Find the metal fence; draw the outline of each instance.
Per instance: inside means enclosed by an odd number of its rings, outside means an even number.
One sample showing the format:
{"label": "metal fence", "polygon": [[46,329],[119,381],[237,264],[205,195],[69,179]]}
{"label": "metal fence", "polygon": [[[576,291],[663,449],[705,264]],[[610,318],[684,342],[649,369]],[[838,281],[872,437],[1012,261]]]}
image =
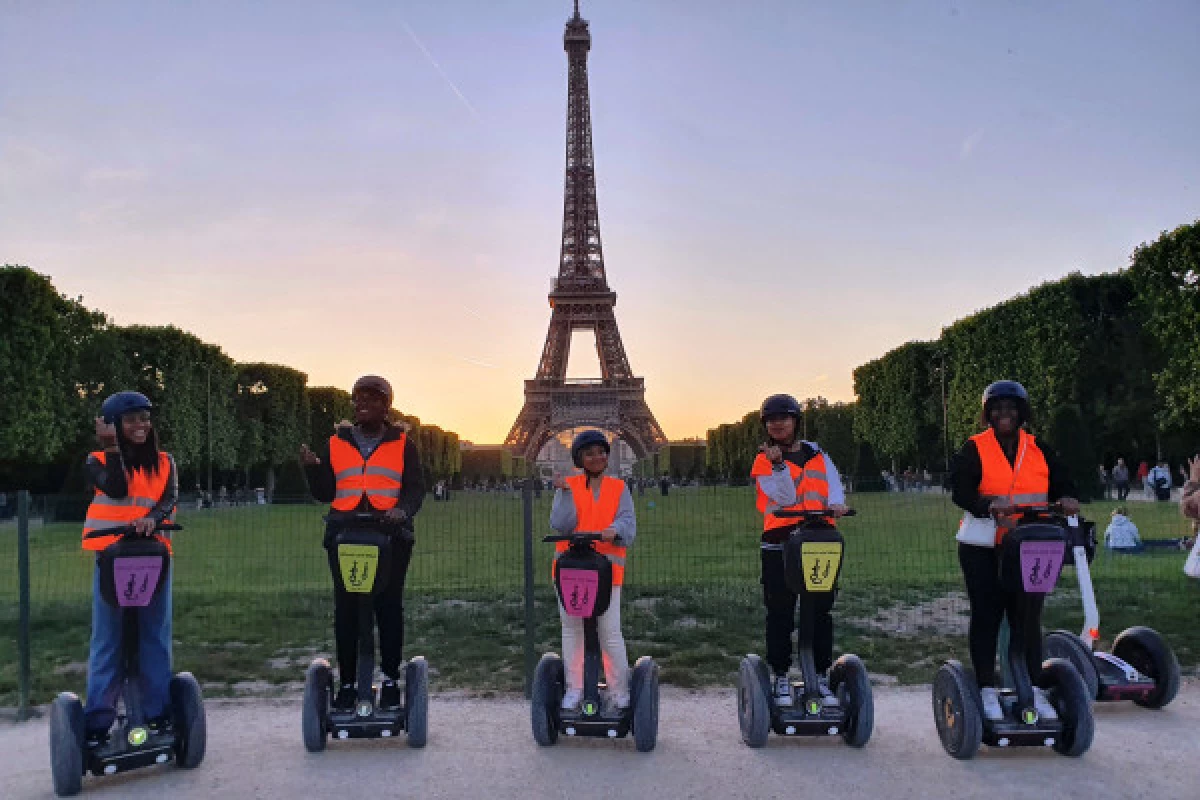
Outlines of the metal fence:
{"label": "metal fence", "polygon": [[[302,499],[206,506],[196,498],[184,497],[177,517],[185,529],[174,537],[174,633],[177,666],[195,671],[211,690],[231,692],[293,685],[309,656],[332,651],[330,577],[322,540],[324,507]],[[519,689],[539,648],[556,648],[557,620],[549,580],[551,546],[543,544],[553,492],[529,488],[456,492],[443,501],[430,495],[416,520],[417,541],[406,584],[407,652],[430,652],[441,686]],[[639,534],[629,554],[622,615],[631,649],[654,653],[664,663],[664,678],[686,684],[720,681],[740,652],[761,647],[758,533],[762,527],[751,486],[671,486],[665,494],[655,484],[634,489]],[[961,514],[936,485],[914,485],[909,491],[865,491],[881,484],[860,479],[849,496],[859,515],[841,522],[846,548],[837,613],[839,649],[855,648],[875,658],[880,672],[914,680],[939,657],[962,652],[967,610],[952,536]],[[90,623],[92,557],[80,549],[80,519],[88,498],[20,495],[18,514],[0,524],[0,670],[0,707],[43,702],[61,688],[82,689]],[[1151,548],[1138,555],[1098,554],[1092,573],[1106,619],[1152,624],[1171,637],[1182,663],[1200,661],[1200,638],[1189,623],[1200,591],[1182,572],[1181,538],[1191,532],[1172,503],[1130,502],[1130,514]],[[1081,620],[1073,579],[1065,576],[1047,612],[1051,622],[1075,628]],[[1086,507],[1102,534],[1113,502]]]}

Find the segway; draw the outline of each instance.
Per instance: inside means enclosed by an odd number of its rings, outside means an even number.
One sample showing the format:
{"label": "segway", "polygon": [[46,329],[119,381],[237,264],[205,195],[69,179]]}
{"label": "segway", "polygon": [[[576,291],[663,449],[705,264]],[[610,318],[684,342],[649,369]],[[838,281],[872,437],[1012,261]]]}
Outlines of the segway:
{"label": "segway", "polygon": [[328,739],[390,738],[406,731],[408,746],[415,748],[425,747],[427,737],[428,665],[423,656],[416,656],[405,664],[403,704],[395,708],[381,708],[378,703],[378,686],[373,685],[375,649],[374,597],[387,587],[393,544],[387,530],[391,525],[382,514],[357,512],[325,518],[343,525],[334,539],[337,567],[332,576],[337,587],[357,596],[358,612],[358,649],[355,705],[350,710],[333,707],[332,669],[327,659],[315,658],[306,671],[302,718],[302,736],[307,752],[324,751]]}
{"label": "segway", "polygon": [[[206,721],[201,688],[191,672],[176,673],[169,682],[170,717],[152,723],[145,719],[141,696],[138,650],[140,609],[147,607],[165,585],[172,561],[169,546],[157,538],[138,535],[132,525],[91,532],[88,539],[117,535],[119,539],[98,553],[101,598],[109,605],[121,609],[121,699],[124,713],[118,713],[116,727],[104,741],[85,739],[84,709],[76,693],[62,692],[52,702],[50,714],[50,743],[53,786],[57,796],[70,796],[81,792],[83,776],[89,771],[97,777],[173,761],[183,768],[196,768],[203,760],[206,744]],[[172,523],[160,523],[156,531],[179,531],[181,526]]]}
{"label": "segway", "polygon": [[[1040,677],[1029,675],[1023,643],[1019,637],[1011,637],[1007,651],[1000,656],[1007,661],[1005,676],[1011,676],[1011,687],[999,690],[1002,720],[990,720],[984,717],[980,691],[973,676],[956,660],[947,660],[934,675],[932,705],[938,735],[947,754],[964,761],[975,756],[981,744],[1001,748],[1026,746],[1049,747],[1066,756],[1080,756],[1091,746],[1095,725],[1085,683],[1071,662],[1057,657],[1044,660]],[[1051,593],[1058,581],[1067,545],[1066,522],[1054,506],[1025,506],[1016,528],[1006,534],[1000,545],[1000,580],[1007,589],[1030,595]],[[1041,718],[1035,707],[1034,683],[1045,690],[1058,719]],[[1024,625],[1041,627],[1041,606],[1027,612]]]}
{"label": "segway", "polygon": [[[784,546],[785,577],[789,588],[798,595],[799,606],[797,632],[801,680],[792,682],[792,693],[800,701],[789,709],[776,704],[767,664],[757,655],[751,653],[741,660],[738,676],[738,715],[743,741],[750,747],[764,747],[771,731],[784,736],[840,736],[852,747],[865,747],[873,731],[873,695],[866,666],[858,656],[845,653],[830,667],[828,686],[832,696],[823,692],[815,665],[812,644],[815,595],[834,592],[841,569],[844,541],[839,531],[827,522],[830,511],[783,511],[773,512],[776,517],[801,519],[802,523],[789,537]],[[849,509],[843,516],[853,516],[855,512]]]}
{"label": "segway", "polygon": [[637,752],[649,752],[655,748],[658,728],[659,691],[658,667],[650,656],[643,656],[635,663],[630,678],[630,707],[605,709],[601,694],[607,687],[600,679],[602,656],[597,620],[608,609],[612,586],[612,565],[608,558],[596,551],[593,545],[603,537],[596,533],[544,536],[543,542],[569,542],[569,548],[557,557],[555,563],[555,582],[559,601],[568,615],[583,618],[584,638],[583,695],[579,710],[560,708],[566,681],[562,659],[555,653],[545,653],[536,668],[532,689],[531,720],[534,739],[541,746],[556,745],[560,733],[570,737],[624,738],[632,732]]}
{"label": "segway", "polygon": [[1155,630],[1141,625],[1129,628],[1116,635],[1111,653],[1095,650],[1095,644],[1099,636],[1099,614],[1092,583],[1089,563],[1095,551],[1094,526],[1089,523],[1079,524],[1076,519],[1071,527],[1073,559],[1084,610],[1084,627],[1078,636],[1068,630],[1057,630],[1045,635],[1044,646],[1047,656],[1062,658],[1070,662],[1082,676],[1090,698],[1102,702],[1129,700],[1145,708],[1162,709],[1174,699],[1180,686],[1180,666],[1170,646]]}

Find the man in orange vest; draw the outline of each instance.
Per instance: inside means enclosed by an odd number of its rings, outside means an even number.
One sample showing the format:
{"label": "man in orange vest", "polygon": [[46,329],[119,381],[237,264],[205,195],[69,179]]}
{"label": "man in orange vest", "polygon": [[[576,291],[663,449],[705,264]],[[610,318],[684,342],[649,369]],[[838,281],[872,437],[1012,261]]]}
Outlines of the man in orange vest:
{"label": "man in orange vest", "polygon": [[[793,705],[792,687],[788,675],[792,660],[792,641],[798,596],[787,586],[782,545],[799,524],[799,520],[776,517],[773,512],[783,510],[829,510],[828,524],[846,511],[844,491],[839,474],[830,457],[815,443],[799,439],[798,423],[803,412],[799,403],[791,395],[779,394],[765,398],[760,409],[760,421],[767,439],[752,466],[751,475],[755,481],[757,509],[765,515],[761,543],[761,579],[766,617],[766,659],[774,674],[773,693],[777,706],[788,707]],[[814,619],[812,642],[815,668],[822,677],[821,692],[832,698],[823,675],[833,662],[833,623],[831,613],[837,590],[813,595]]]}
{"label": "man in orange vest", "polygon": [[[620,596],[623,583],[627,550],[636,536],[636,521],[632,497],[624,481],[604,474],[608,465],[610,446],[604,434],[597,430],[588,430],[576,435],[570,451],[574,465],[583,471],[579,474],[554,480],[556,490],[550,517],[550,527],[561,533],[601,533],[604,540],[595,544],[596,551],[611,560],[613,584],[609,609],[596,620],[607,684],[615,705],[622,709],[628,708],[630,701],[628,657],[620,625]],[[559,603],[566,688],[561,704],[563,709],[575,709],[582,700],[583,682],[584,636],[582,618],[569,616]],[[555,548],[561,553],[568,548],[568,542],[559,542]]]}
{"label": "man in orange vest", "polygon": [[[967,513],[960,527],[958,553],[971,609],[968,638],[971,660],[981,694],[984,715],[991,720],[1003,719],[996,682],[997,636],[1007,614],[1012,638],[1023,640],[1029,673],[1035,683],[1042,670],[1042,630],[1025,630],[1023,610],[1043,602],[1044,596],[1007,591],[999,581],[998,553],[995,546],[1017,522],[1020,507],[1059,502],[1067,515],[1078,514],[1080,506],[1067,468],[1043,440],[1024,430],[1031,418],[1028,394],[1020,383],[1008,380],[991,383],[983,393],[981,423],[987,427],[983,432],[970,437],[952,461],[950,475],[953,502]],[[1034,689],[1037,712],[1045,719],[1058,718],[1042,689]],[[998,519],[994,534],[976,540],[968,531],[979,528],[978,520]]]}
{"label": "man in orange vest", "polygon": [[[423,503],[425,489],[419,457],[415,445],[407,436],[408,425],[388,420],[394,394],[389,383],[379,376],[368,375],[357,380],[351,390],[356,422],[339,424],[329,442],[329,458],[325,462],[306,445],[301,446],[301,457],[311,493],[318,501],[331,503],[331,519],[342,513],[362,511],[382,512],[394,525],[391,572],[386,588],[374,598],[380,646],[380,667],[385,676],[380,692],[380,708],[391,709],[400,706],[399,680],[404,638],[403,588],[414,542],[413,519]],[[335,588],[335,636],[341,685],[333,703],[340,709],[353,709],[356,695],[357,641],[357,602],[348,592]],[[324,541],[332,573],[339,569],[332,543],[340,525],[334,518],[327,525]]]}

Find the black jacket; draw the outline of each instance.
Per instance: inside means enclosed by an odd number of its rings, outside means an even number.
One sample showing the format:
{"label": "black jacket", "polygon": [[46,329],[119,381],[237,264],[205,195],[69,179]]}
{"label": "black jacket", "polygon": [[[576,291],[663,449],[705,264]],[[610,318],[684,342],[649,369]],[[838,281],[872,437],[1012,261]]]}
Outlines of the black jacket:
{"label": "black jacket", "polygon": [[[977,517],[984,518],[989,514],[990,500],[982,497],[978,490],[982,477],[982,464],[977,447],[973,439],[969,439],[952,459],[948,483],[951,489],[953,503]],[[1077,497],[1077,490],[1065,465],[1053,450],[1039,437],[1034,436],[1034,441],[1044,456],[1049,472],[1049,483],[1048,496],[1051,503],[1063,497]],[[1005,452],[1011,465],[1015,460],[1015,455]]]}
{"label": "black jacket", "polygon": [[[411,531],[413,519],[422,506],[425,493],[425,487],[419,455],[414,443],[410,437],[405,444],[402,486],[396,507],[406,512],[406,525]],[[333,468],[326,458],[321,464],[305,466],[305,473],[311,494],[318,501],[328,503],[334,499],[336,485]],[[352,433],[353,426],[343,424],[336,429],[335,435],[361,451]],[[389,424],[385,429],[381,443],[397,440],[406,432],[405,428]],[[357,510],[364,511],[373,510],[364,494]]]}

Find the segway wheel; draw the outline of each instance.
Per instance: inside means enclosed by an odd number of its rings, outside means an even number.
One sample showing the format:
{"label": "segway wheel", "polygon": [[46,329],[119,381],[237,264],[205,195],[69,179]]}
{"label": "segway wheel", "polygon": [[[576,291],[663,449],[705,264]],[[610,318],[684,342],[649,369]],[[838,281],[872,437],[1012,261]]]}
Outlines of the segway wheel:
{"label": "segway wheel", "polygon": [[539,746],[551,746],[557,743],[558,735],[559,708],[563,695],[565,678],[562,660],[556,653],[547,653],[542,656],[537,666],[533,677],[531,697],[531,722],[533,737]]}
{"label": "segway wheel", "polygon": [[55,794],[59,796],[73,796],[81,791],[84,772],[84,716],[82,704],[74,693],[62,692],[53,700],[50,711],[50,742],[52,777]]}
{"label": "segway wheel", "polygon": [[842,731],[842,735],[846,743],[854,747],[863,747],[869,740],[873,731],[873,695],[868,673],[864,663],[856,655],[847,654],[840,657],[833,665],[830,674],[830,687],[838,697],[846,711],[847,719]]}
{"label": "segway wheel", "polygon": [[1099,678],[1091,650],[1078,635],[1066,630],[1057,630],[1046,634],[1043,645],[1045,658],[1061,658],[1072,664],[1083,680],[1089,697],[1095,700],[1099,693]]}
{"label": "segway wheel", "polygon": [[769,699],[769,677],[766,665],[757,655],[749,654],[740,662],[738,676],[738,715],[742,739],[747,746],[754,748],[764,747],[770,734],[771,718]]}
{"label": "segway wheel", "polygon": [[1043,662],[1042,671],[1038,684],[1048,691],[1049,699],[1059,716],[1062,726],[1062,733],[1052,747],[1060,754],[1075,757],[1083,755],[1091,746],[1094,735],[1094,720],[1092,710],[1092,703],[1083,680],[1070,662],[1059,658],[1049,658]]}
{"label": "segway wheel", "polygon": [[932,704],[936,727],[943,747],[948,754],[959,760],[968,760],[976,756],[983,737],[982,716],[977,697],[978,691],[974,682],[963,669],[958,661],[951,660],[946,662],[937,672],[934,679],[932,693]]}
{"label": "segway wheel", "polygon": [[1113,654],[1129,663],[1140,672],[1154,680],[1155,688],[1146,698],[1135,700],[1138,705],[1153,709],[1160,709],[1172,702],[1178,692],[1180,684],[1180,666],[1171,648],[1155,630],[1144,626],[1136,626],[1127,629],[1117,636],[1113,645]]}
{"label": "segway wheel", "polygon": [[655,748],[658,728],[659,696],[659,682],[658,667],[650,656],[641,656],[635,664],[632,676],[632,691],[633,717],[632,724],[636,751],[641,752],[650,752]]}
{"label": "segway wheel", "polygon": [[408,662],[405,669],[405,695],[407,740],[410,748],[424,748],[427,740],[428,698],[428,663],[424,657],[418,655]]}
{"label": "segway wheel", "polygon": [[190,672],[182,672],[175,675],[170,682],[170,694],[173,711],[176,737],[175,750],[177,763],[181,768],[191,769],[199,766],[203,760],[206,749],[206,719],[201,688],[198,682]]}
{"label": "segway wheel", "polygon": [[332,679],[331,669],[328,660],[321,658],[312,660],[306,672],[302,716],[302,734],[306,751],[314,753],[323,751],[326,747],[328,729],[327,725]]}

